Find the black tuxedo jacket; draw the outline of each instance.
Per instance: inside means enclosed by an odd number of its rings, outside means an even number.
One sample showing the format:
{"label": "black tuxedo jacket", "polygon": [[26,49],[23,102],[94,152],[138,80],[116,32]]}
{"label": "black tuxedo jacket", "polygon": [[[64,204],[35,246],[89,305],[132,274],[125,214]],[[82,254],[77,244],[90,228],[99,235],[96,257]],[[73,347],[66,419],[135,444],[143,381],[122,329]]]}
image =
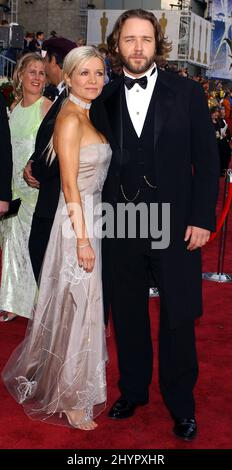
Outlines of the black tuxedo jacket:
{"label": "black tuxedo jacket", "polygon": [[[158,187],[154,202],[177,202],[176,210],[183,218],[183,224],[193,225],[211,230],[215,230],[215,207],[217,199],[218,189],[219,159],[214,130],[211,122],[207,104],[202,86],[194,81],[159,70],[156,85],[155,127],[151,130],[151,139],[153,139],[156,180]],[[104,200],[113,203],[117,201],[120,182],[120,173],[123,160],[123,139],[122,104],[123,79],[119,78],[105,87],[92,112],[92,119],[97,128],[107,135],[113,151],[111,163],[104,189]],[[102,104],[104,108],[104,114],[102,110]]]}
{"label": "black tuxedo jacket", "polygon": [[29,160],[32,160],[32,174],[40,183],[39,193],[37,203],[35,210],[35,216],[49,218],[53,219],[57,207],[60,189],[59,167],[57,157],[49,167],[46,161],[46,148],[53,134],[56,118],[63,102],[66,97],[66,90],[64,90],[53,104],[41,124],[37,134],[35,146],[35,151]]}
{"label": "black tuxedo jacket", "polygon": [[[159,70],[156,85],[156,96],[154,126],[150,132],[154,150],[153,156],[157,189],[154,193],[154,203],[170,203],[171,216],[170,241],[169,247],[164,250],[150,250],[150,256],[159,256],[162,261],[163,282],[169,287],[169,295],[167,301],[167,307],[170,314],[170,326],[176,327],[188,318],[192,318],[201,314],[201,261],[200,250],[189,252],[184,241],[184,236],[187,225],[191,225],[211,230],[215,230],[215,211],[218,193],[219,171],[219,159],[214,130],[210,118],[206,99],[202,87],[194,81]],[[109,139],[113,152],[111,163],[103,192],[103,200],[114,205],[118,199],[120,188],[120,174],[124,158],[123,143],[123,134],[127,130],[123,128],[122,109],[123,78],[119,78],[104,88],[102,95],[98,98],[92,111],[92,118],[95,125]],[[112,270],[115,262],[114,255],[115,251],[115,239],[103,239],[103,284],[105,296],[105,306],[107,311],[110,300],[111,287],[110,283]],[[181,306],[177,300],[181,298]],[[183,290],[185,294],[183,299]]]}
{"label": "black tuxedo jacket", "polygon": [[10,132],[6,110],[6,106],[4,98],[0,91],[0,201],[10,201],[12,196],[11,191],[12,169],[12,152],[11,145]]}

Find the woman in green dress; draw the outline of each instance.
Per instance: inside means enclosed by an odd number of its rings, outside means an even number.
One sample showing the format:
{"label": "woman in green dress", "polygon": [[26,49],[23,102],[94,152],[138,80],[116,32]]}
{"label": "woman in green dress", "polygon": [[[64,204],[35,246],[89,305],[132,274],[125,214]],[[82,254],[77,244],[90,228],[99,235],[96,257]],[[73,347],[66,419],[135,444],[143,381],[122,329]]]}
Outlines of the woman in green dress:
{"label": "woman in green dress", "polygon": [[18,315],[29,318],[31,317],[36,289],[36,285],[31,265],[28,247],[28,242],[33,214],[37,199],[38,189],[29,187],[23,178],[23,169],[34,150],[36,135],[41,122],[52,104],[50,100],[42,96],[46,80],[44,59],[37,54],[31,53],[23,56],[17,64],[14,75],[14,86],[17,103],[10,116],[10,125],[13,159],[13,166],[12,189],[13,199],[21,198],[21,204],[17,214],[6,219],[1,222],[1,231],[3,236],[2,249],[2,274],[0,294],[0,321],[10,321]]}

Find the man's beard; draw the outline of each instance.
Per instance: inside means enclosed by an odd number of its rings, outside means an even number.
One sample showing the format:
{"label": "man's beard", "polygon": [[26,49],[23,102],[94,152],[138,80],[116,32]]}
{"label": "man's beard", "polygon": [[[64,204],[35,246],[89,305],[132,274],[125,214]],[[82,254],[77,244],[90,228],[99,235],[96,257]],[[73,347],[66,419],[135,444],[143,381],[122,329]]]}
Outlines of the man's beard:
{"label": "man's beard", "polygon": [[138,60],[140,58],[145,59],[145,63],[144,61],[143,64],[134,65],[134,66],[129,62],[128,61],[124,55],[119,51],[118,55],[122,65],[127,69],[130,73],[140,75],[147,72],[154,62],[155,58],[155,55],[149,58],[145,58],[143,55],[142,57],[138,56]]}

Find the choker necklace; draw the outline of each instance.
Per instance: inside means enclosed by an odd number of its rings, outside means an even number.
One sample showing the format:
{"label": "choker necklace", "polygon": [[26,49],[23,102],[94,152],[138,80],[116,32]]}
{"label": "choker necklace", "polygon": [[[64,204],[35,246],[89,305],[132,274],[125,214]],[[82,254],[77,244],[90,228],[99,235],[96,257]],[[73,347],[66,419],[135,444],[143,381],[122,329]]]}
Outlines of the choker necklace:
{"label": "choker necklace", "polygon": [[85,109],[90,109],[92,103],[87,103],[81,100],[75,96],[71,93],[69,95],[69,100],[78,105],[82,108]]}

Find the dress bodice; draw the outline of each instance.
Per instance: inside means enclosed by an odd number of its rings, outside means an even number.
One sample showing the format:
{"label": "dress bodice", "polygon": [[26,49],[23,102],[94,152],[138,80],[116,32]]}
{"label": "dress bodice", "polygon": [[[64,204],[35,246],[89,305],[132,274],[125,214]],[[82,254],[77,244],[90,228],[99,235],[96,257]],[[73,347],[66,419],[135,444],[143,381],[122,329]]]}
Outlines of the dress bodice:
{"label": "dress bodice", "polygon": [[42,108],[43,96],[35,102],[31,106],[23,107],[20,102],[14,109],[10,117],[9,126],[10,124],[13,160],[13,198],[20,197],[23,202],[25,200],[34,208],[38,195],[38,190],[29,187],[23,178],[23,172],[24,168],[34,151],[36,135],[39,127],[43,118],[41,106]]}
{"label": "dress bodice", "polygon": [[31,137],[35,139],[40,123],[43,118],[42,111],[42,105],[44,98],[42,97],[30,106],[22,107],[21,102],[15,107],[10,116],[9,125],[10,125],[11,135],[13,142],[16,140],[23,141],[21,140],[27,139]]}
{"label": "dress bodice", "polygon": [[91,144],[80,149],[79,169],[78,176],[78,188],[80,192],[82,197],[86,195],[95,195],[99,194],[101,198],[102,189],[105,181],[109,166],[112,153],[109,143],[97,143],[95,144]]}

